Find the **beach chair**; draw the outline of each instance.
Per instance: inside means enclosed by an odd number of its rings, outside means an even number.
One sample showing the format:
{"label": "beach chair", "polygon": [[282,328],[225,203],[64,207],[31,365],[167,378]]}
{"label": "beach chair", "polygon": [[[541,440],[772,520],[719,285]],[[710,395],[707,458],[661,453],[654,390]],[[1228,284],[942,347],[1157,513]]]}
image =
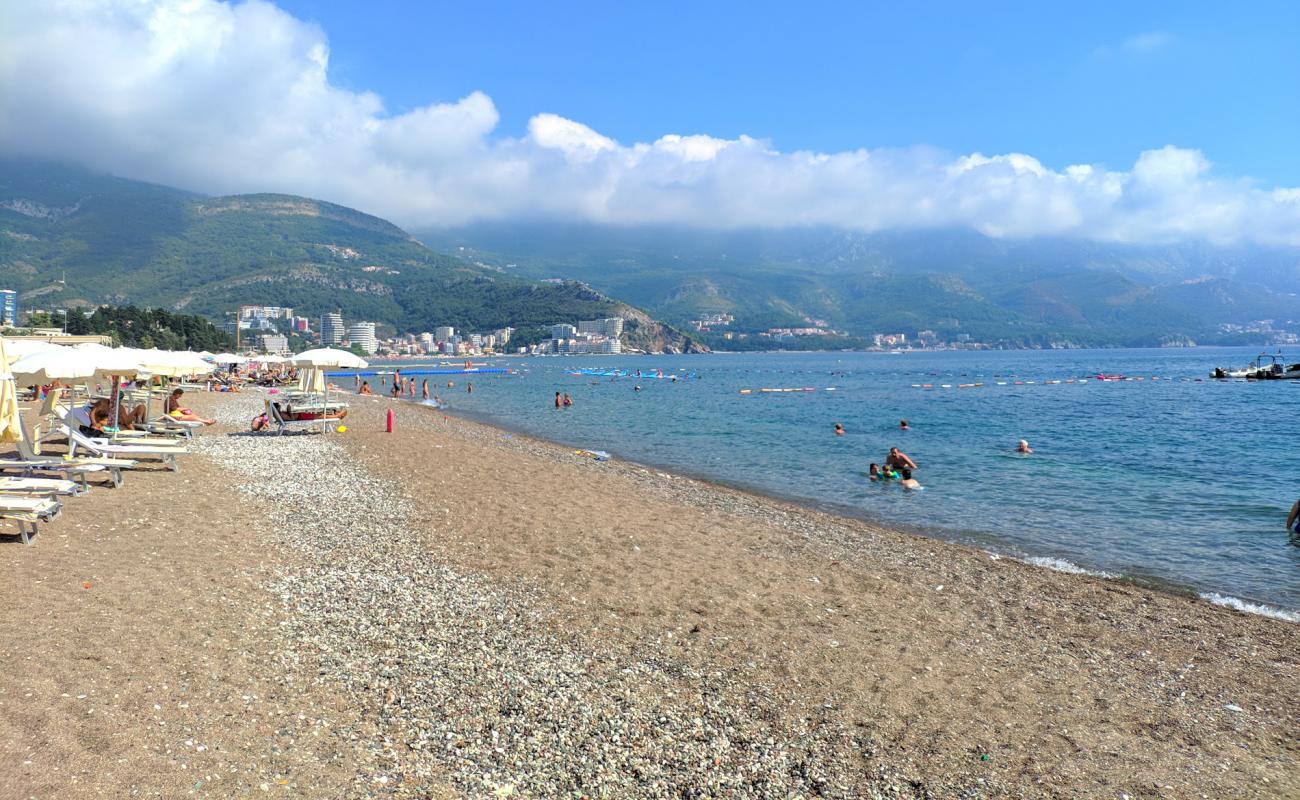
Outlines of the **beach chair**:
{"label": "beach chair", "polygon": [[341,420],[334,418],[321,418],[310,420],[291,420],[284,417],[277,404],[268,399],[265,402],[268,419],[277,426],[277,435],[283,435],[286,430],[299,429],[305,432],[310,432],[311,427],[319,424],[322,432],[339,424]]}
{"label": "beach chair", "polygon": [[37,523],[51,520],[58,516],[62,508],[62,503],[49,497],[21,497],[0,495],[0,520],[14,522],[17,526],[17,532],[24,544],[31,544],[31,539],[37,532]]}
{"label": "beach chair", "polygon": [[[119,487],[122,482],[120,466],[111,467],[101,464],[81,463],[74,459],[65,462],[60,459],[47,458],[34,460],[12,459],[0,459],[0,473],[16,472],[25,477],[33,477],[55,475],[63,475],[65,480],[76,480],[84,490],[89,490],[88,476],[102,474],[106,477],[113,488]],[[133,465],[135,462],[122,462]]]}
{"label": "beach chair", "polygon": [[59,479],[19,477],[0,476],[0,495],[66,495],[71,496],[83,494],[85,489],[75,481]]}
{"label": "beach chair", "polygon": [[174,446],[142,445],[132,445],[115,443],[109,440],[89,437],[69,425],[64,425],[63,429],[68,438],[69,453],[75,457],[77,448],[83,449],[98,457],[126,457],[136,459],[153,459],[160,460],[174,472],[179,472],[179,465],[176,459],[177,455],[186,455],[189,451],[182,447]]}

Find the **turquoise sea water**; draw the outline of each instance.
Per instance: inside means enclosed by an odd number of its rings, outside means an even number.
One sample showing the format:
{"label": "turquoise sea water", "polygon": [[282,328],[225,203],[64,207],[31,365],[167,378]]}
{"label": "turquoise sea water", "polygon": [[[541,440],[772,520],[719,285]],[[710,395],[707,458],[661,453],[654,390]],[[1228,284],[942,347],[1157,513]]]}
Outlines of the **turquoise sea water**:
{"label": "turquoise sea water", "polygon": [[[816,505],[1060,568],[1079,568],[1201,593],[1222,602],[1264,603],[1300,621],[1300,543],[1283,527],[1288,508],[1300,495],[1300,462],[1295,435],[1300,383],[1219,383],[1205,378],[1213,366],[1245,364],[1255,349],[1199,348],[1171,350],[764,354],[494,359],[491,364],[516,370],[509,375],[430,375],[430,383],[454,412],[564,443]],[[868,463],[881,462],[892,445],[916,460],[922,492],[867,481]],[[676,381],[569,374],[581,368],[698,375]],[[1100,373],[1145,378],[1141,381],[1066,383]],[[556,412],[552,404],[556,390],[572,395],[574,407]],[[812,392],[762,394],[762,388],[814,388]],[[1036,451],[1025,457],[1011,452],[1021,437]],[[833,435],[835,422],[844,423],[846,436]],[[898,430],[903,417],[913,429]]]}

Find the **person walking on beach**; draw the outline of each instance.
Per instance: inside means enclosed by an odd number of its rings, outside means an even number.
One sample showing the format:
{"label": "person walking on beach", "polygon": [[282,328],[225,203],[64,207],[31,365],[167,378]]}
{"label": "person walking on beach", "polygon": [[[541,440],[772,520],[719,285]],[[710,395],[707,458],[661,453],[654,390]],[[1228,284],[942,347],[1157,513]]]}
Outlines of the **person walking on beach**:
{"label": "person walking on beach", "polygon": [[428,383],[428,378],[422,380],[422,399],[427,400],[430,398]]}
{"label": "person walking on beach", "polygon": [[896,471],[901,471],[905,468],[914,470],[918,468],[914,461],[904,454],[896,447],[891,447],[884,464]]}
{"label": "person walking on beach", "polygon": [[400,381],[395,379],[393,385],[391,392],[391,396],[396,399],[400,399],[402,391]]}
{"label": "person walking on beach", "polygon": [[359,373],[354,374],[354,388],[360,389],[360,377]]}

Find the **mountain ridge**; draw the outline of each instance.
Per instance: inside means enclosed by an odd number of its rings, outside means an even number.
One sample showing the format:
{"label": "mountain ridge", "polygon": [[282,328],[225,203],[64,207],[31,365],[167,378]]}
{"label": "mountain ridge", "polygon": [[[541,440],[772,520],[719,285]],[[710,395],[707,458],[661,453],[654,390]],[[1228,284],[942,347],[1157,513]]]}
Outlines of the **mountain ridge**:
{"label": "mountain ridge", "polygon": [[211,197],[67,167],[33,162],[0,161],[0,280],[20,291],[21,302],[77,307],[106,303],[164,307],[219,319],[243,304],[292,306],[305,317],[341,309],[347,318],[372,320],[404,333],[430,330],[438,324],[479,331],[511,326],[524,331],[555,323],[610,316],[627,317],[625,344],[650,351],[707,349],[640,310],[579,282],[539,283],[434,251],[391,222],[338,204],[291,195],[265,193]]}

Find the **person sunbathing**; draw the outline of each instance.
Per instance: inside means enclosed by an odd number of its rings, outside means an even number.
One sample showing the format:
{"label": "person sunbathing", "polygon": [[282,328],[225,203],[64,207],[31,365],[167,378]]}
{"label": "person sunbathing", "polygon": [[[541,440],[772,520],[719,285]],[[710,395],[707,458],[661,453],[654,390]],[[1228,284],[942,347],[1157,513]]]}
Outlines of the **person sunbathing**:
{"label": "person sunbathing", "polygon": [[194,422],[200,422],[206,425],[212,425],[216,423],[216,419],[206,419],[196,414],[191,409],[180,406],[180,399],[184,392],[182,388],[176,388],[166,400],[164,409],[167,416],[179,421]]}

